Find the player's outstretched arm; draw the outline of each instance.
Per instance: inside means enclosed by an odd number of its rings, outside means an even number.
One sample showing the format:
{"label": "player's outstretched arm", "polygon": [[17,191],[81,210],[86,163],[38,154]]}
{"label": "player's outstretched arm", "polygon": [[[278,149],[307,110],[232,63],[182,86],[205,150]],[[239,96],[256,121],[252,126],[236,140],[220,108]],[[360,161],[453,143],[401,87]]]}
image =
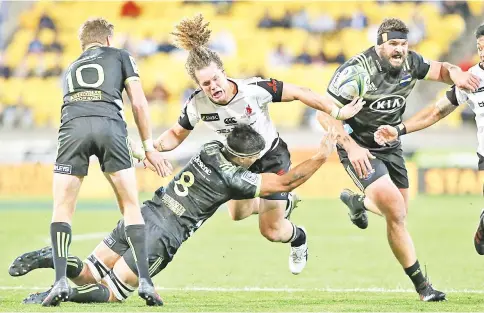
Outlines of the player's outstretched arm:
{"label": "player's outstretched arm", "polygon": [[457,106],[451,103],[447,97],[443,97],[438,100],[436,104],[432,104],[423,109],[404,122],[395,127],[388,125],[383,125],[378,128],[374,135],[375,142],[381,145],[384,145],[395,140],[400,136],[409,133],[415,132],[429,127],[436,123],[447,116],[457,108]]}
{"label": "player's outstretched arm", "polygon": [[477,90],[480,84],[480,78],[477,76],[469,72],[464,72],[457,66],[447,62],[430,61],[430,67],[426,79],[434,81],[444,82],[450,85],[454,84],[459,88],[468,90],[473,91]]}
{"label": "player's outstretched arm", "polygon": [[350,118],[357,114],[362,108],[365,103],[362,98],[356,98],[348,104],[341,108],[334,104],[331,98],[327,95],[323,96],[313,91],[309,88],[303,87],[288,83],[284,83],[284,87],[282,93],[282,101],[287,102],[297,100],[301,101],[308,106],[320,111],[327,113],[337,120],[345,120]]}
{"label": "player's outstretched arm", "polygon": [[179,123],[175,123],[172,127],[164,132],[155,140],[154,145],[157,150],[161,152],[164,151],[171,151],[177,147],[187,138],[191,131],[182,127]]}
{"label": "player's outstretched arm", "polygon": [[157,174],[163,177],[167,176],[171,174],[170,168],[166,166],[166,160],[163,159],[160,154],[156,152],[152,138],[148,104],[140,80],[134,80],[126,83],[126,90],[131,103],[133,115],[144,147],[146,157],[149,161],[156,169]]}
{"label": "player's outstretched arm", "polygon": [[359,178],[368,177],[373,170],[370,160],[375,158],[370,152],[369,150],[358,145],[349,135],[344,129],[343,123],[341,121],[337,121],[333,119],[326,114],[322,112],[318,112],[317,118],[322,127],[327,130],[333,126],[337,133],[337,143],[348,153],[348,157]]}
{"label": "player's outstretched arm", "polygon": [[262,180],[259,195],[260,196],[265,196],[279,192],[288,192],[296,188],[308,180],[326,161],[329,156],[335,149],[336,139],[337,134],[333,127],[323,138],[317,153],[311,158],[303,162],[282,176],[272,173],[261,173]]}

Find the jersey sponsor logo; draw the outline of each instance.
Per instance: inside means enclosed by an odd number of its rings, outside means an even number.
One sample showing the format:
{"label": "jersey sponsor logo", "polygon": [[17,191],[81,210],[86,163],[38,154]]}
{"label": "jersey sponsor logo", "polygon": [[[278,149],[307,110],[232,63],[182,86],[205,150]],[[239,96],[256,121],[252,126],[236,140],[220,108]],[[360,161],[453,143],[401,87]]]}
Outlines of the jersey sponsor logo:
{"label": "jersey sponsor logo", "polygon": [[237,122],[235,118],[236,117],[229,117],[231,118],[226,118],[224,119],[224,123],[227,125],[232,125],[237,124]]}
{"label": "jersey sponsor logo", "polygon": [[395,112],[399,110],[405,105],[406,101],[406,100],[403,96],[397,95],[391,95],[380,98],[369,105],[370,109],[374,111],[385,113],[391,113]]}
{"label": "jersey sponsor logo", "polygon": [[480,107],[484,107],[484,101],[480,102],[478,102],[478,106]]}
{"label": "jersey sponsor logo", "polygon": [[183,215],[183,214],[186,210],[181,204],[169,195],[166,192],[164,195],[163,193],[162,201],[167,207],[169,209],[176,215],[179,216]]}
{"label": "jersey sponsor logo", "polygon": [[68,165],[56,163],[54,165],[54,171],[55,173],[66,174],[71,174],[72,172],[72,166],[70,165]]}
{"label": "jersey sponsor logo", "polygon": [[208,168],[203,162],[200,158],[200,155],[197,155],[192,159],[193,163],[197,164],[207,175],[210,175],[211,173],[211,169]]}
{"label": "jersey sponsor logo", "polygon": [[402,87],[406,86],[411,82],[412,78],[412,77],[410,73],[406,73],[401,79],[399,83]]}
{"label": "jersey sponsor logo", "polygon": [[207,114],[201,114],[201,120],[206,122],[219,121],[220,119],[220,117],[218,113],[211,113]]}
{"label": "jersey sponsor logo", "polygon": [[267,82],[267,85],[272,88],[273,92],[276,93],[277,93],[277,84],[275,80],[273,79],[271,79],[271,82]]}
{"label": "jersey sponsor logo", "polygon": [[253,173],[249,171],[245,171],[241,176],[242,180],[243,180],[253,185],[257,186],[258,178],[258,174]]}
{"label": "jersey sponsor logo", "polygon": [[227,129],[218,129],[215,131],[219,134],[229,134],[232,130],[233,129],[229,129],[225,128]]}
{"label": "jersey sponsor logo", "polygon": [[86,90],[88,91],[83,91],[75,93],[74,94],[70,96],[70,101],[68,102],[85,101],[101,101],[102,99],[102,92],[99,90]]}

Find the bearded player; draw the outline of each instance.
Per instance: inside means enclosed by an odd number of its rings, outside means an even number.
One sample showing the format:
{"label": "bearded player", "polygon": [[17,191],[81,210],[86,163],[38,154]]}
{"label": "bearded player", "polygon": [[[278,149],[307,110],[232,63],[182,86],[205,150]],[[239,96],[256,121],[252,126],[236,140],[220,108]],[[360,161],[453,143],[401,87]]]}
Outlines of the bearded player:
{"label": "bearded player", "polygon": [[[423,274],[418,261],[412,239],[406,227],[406,217],[408,210],[408,190],[409,184],[401,147],[400,141],[394,141],[382,147],[374,139],[374,132],[382,125],[399,126],[406,106],[406,100],[418,80],[424,79],[452,84],[465,89],[476,90],[479,84],[478,78],[474,75],[462,72],[457,66],[451,64],[425,60],[420,54],[408,50],[407,36],[409,29],[400,19],[390,18],[383,21],[378,30],[377,44],[347,61],[334,74],[327,91],[334,101],[343,107],[353,98],[346,90],[347,74],[362,71],[366,76],[364,99],[366,103],[361,111],[346,122],[352,130],[351,135],[345,132],[341,123],[336,121],[324,122],[320,112],[319,117],[323,125],[337,124],[340,135],[338,142],[338,154],[345,169],[358,188],[365,193],[361,196],[345,189],[341,194],[341,199],[349,208],[351,221],[361,228],[366,228],[368,224],[366,209],[384,216],[387,224],[387,238],[393,253],[413,283],[422,301],[445,301],[445,293],[435,290]],[[398,127],[400,132],[405,130]]]}
{"label": "bearded player", "polygon": [[[406,121],[394,127],[389,125],[384,125],[379,127],[375,134],[375,141],[383,146],[391,143],[397,140],[402,135],[427,128],[444,118],[456,109],[459,105],[464,104],[468,105],[474,112],[477,129],[477,133],[478,145],[477,150],[478,162],[477,166],[479,171],[484,171],[484,24],[476,29],[476,41],[477,49],[480,59],[479,63],[469,69],[469,72],[480,78],[480,84],[477,90],[473,92],[454,86],[447,91],[446,96],[439,100],[435,105],[431,105],[416,114]],[[474,239],[475,248],[478,254],[484,255],[484,210],[482,210],[480,217],[478,228],[475,234]]]}

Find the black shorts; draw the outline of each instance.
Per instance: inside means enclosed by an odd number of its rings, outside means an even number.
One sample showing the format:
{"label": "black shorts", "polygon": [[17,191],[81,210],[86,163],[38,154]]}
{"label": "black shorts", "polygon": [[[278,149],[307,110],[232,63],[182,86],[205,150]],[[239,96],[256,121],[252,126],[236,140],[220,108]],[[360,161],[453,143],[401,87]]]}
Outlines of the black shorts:
{"label": "black shorts", "polygon": [[[261,158],[256,161],[249,169],[252,173],[274,173],[278,175],[282,175],[286,173],[290,170],[291,164],[290,153],[288,149],[287,145],[281,138],[277,138],[274,142],[270,150]],[[269,196],[261,197],[262,198],[270,200],[288,200],[288,193],[286,192],[270,194]]]}
{"label": "black shorts", "polygon": [[376,158],[372,160],[370,158],[370,162],[375,172],[365,179],[359,179],[351,163],[348,158],[346,151],[338,145],[337,150],[340,160],[348,174],[358,188],[363,191],[372,183],[384,175],[388,174],[396,186],[399,188],[405,189],[409,187],[408,176],[401,147],[398,147],[390,151],[385,151],[384,153],[378,152],[371,152]]}
{"label": "black shorts", "polygon": [[78,117],[67,122],[60,127],[58,137],[58,144],[56,161],[53,172],[57,173],[81,176],[87,176],[89,164],[89,159],[91,155],[96,155],[99,160],[102,171],[110,173],[133,167],[132,154],[128,142],[128,135],[125,121],[96,116],[90,116],[88,117]]}
{"label": "black shorts", "polygon": [[484,156],[483,156],[479,153],[477,153],[479,159],[478,164],[478,170],[480,171],[484,171]]}
{"label": "black shorts", "polygon": [[[141,209],[145,224],[145,229],[146,243],[149,265],[149,273],[152,278],[166,267],[170,263],[181,244],[182,243],[174,238],[170,230],[163,227],[163,223],[158,216],[152,211],[156,209],[144,204]],[[122,218],[113,230],[103,241],[106,245],[116,253],[122,256],[131,270],[138,275],[136,263],[129,245],[126,239],[124,221]]]}

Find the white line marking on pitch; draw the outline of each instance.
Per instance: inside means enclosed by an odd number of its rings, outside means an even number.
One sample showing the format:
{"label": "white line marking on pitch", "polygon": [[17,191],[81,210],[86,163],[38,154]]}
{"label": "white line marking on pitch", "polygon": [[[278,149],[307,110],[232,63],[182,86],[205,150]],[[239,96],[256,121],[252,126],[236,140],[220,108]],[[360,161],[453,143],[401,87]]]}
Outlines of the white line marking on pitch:
{"label": "white line marking on pitch", "polygon": [[[379,288],[376,287],[372,288],[281,288],[259,287],[226,288],[198,287],[188,287],[174,288],[157,286],[156,289],[160,291],[191,291],[214,292],[222,292],[220,293],[229,292],[309,292],[313,291],[320,292],[346,293],[350,292],[371,293],[415,293],[415,290],[411,289],[403,289],[397,288],[393,289]],[[43,287],[35,286],[30,287],[28,286],[0,286],[0,290],[44,290],[48,289],[48,286]],[[445,289],[446,293],[469,293],[484,294],[484,290],[468,289]]]}

